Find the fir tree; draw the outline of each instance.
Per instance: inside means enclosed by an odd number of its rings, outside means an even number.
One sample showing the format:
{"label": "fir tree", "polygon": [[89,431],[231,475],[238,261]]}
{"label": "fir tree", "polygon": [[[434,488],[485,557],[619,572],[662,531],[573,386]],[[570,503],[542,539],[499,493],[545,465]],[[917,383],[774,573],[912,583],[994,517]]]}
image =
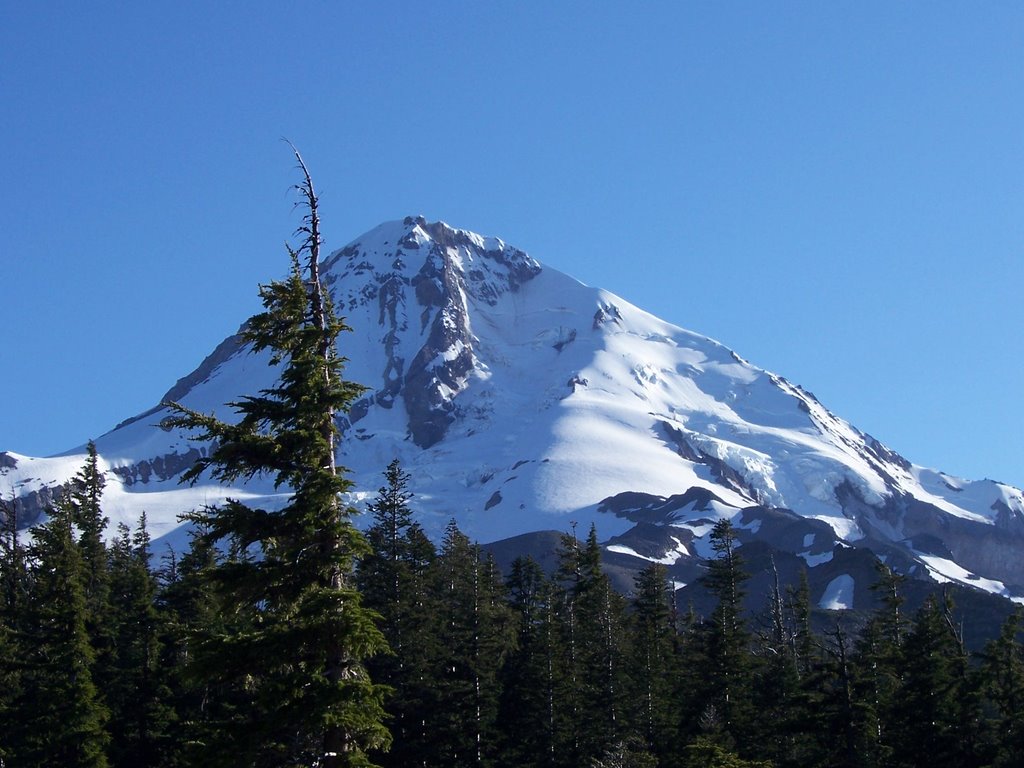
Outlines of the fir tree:
{"label": "fir tree", "polygon": [[937,768],[970,765],[970,749],[974,741],[971,734],[961,727],[961,708],[970,704],[970,694],[966,685],[966,657],[951,626],[947,621],[949,606],[930,596],[918,612],[912,628],[905,638],[901,684],[896,694],[892,709],[889,741],[893,749],[893,761],[895,765],[915,768],[927,766]]}
{"label": "fir tree", "polygon": [[106,701],[111,710],[110,729],[112,740],[110,752],[112,765],[128,768],[142,768],[164,764],[173,718],[166,678],[166,669],[161,663],[162,617],[155,606],[156,580],[150,568],[150,541],[144,514],[135,533],[122,524],[110,550],[110,573],[111,627],[116,651],[113,676],[105,691]]}
{"label": "fir tree", "polygon": [[21,697],[16,704],[18,714],[12,764],[18,766],[79,766],[83,768],[104,768],[108,765],[106,751],[109,738],[105,730],[108,715],[93,680],[94,652],[86,629],[87,607],[85,593],[86,567],[75,539],[73,523],[74,510],[66,493],[50,512],[48,522],[33,529],[33,543],[29,551],[31,559],[31,591],[26,620]]}
{"label": "fir tree", "polygon": [[159,586],[155,601],[161,616],[160,660],[168,690],[166,701],[176,720],[175,737],[166,743],[162,763],[168,766],[199,764],[209,759],[205,736],[220,718],[230,720],[233,703],[230,696],[224,696],[225,682],[196,673],[191,661],[194,649],[210,638],[231,634],[239,629],[216,595],[210,574],[218,562],[217,549],[197,531],[191,531],[189,548],[179,558],[171,549],[159,574]]}
{"label": "fir tree", "polygon": [[1024,649],[1019,638],[1024,620],[1021,609],[1017,608],[1005,621],[997,638],[988,643],[982,656],[982,678],[988,698],[994,709],[994,766],[1005,767],[1024,765]]}
{"label": "fir tree", "polygon": [[865,766],[888,765],[892,754],[892,739],[889,732],[898,689],[901,684],[904,659],[903,650],[906,628],[902,608],[904,599],[900,588],[906,577],[895,572],[883,563],[877,562],[875,566],[880,579],[870,587],[879,597],[880,604],[862,630],[857,640],[853,662],[855,718],[860,763]]}
{"label": "fir tree", "polygon": [[111,686],[116,685],[117,659],[110,600],[110,573],[109,552],[104,536],[109,521],[102,509],[102,496],[106,483],[104,475],[99,466],[99,458],[94,441],[88,441],[84,464],[65,487],[66,502],[71,510],[72,520],[78,534],[77,541],[83,564],[83,586],[86,603],[86,628],[95,657],[92,669],[93,680],[105,698]]}
{"label": "fir tree", "polygon": [[553,721],[555,725],[555,764],[559,766],[572,766],[581,764],[585,759],[583,751],[584,717],[584,683],[582,641],[579,624],[579,596],[586,588],[587,576],[581,547],[575,532],[575,523],[572,534],[562,534],[557,554],[556,589],[554,599],[557,630],[556,646],[558,654],[556,668],[559,672],[553,682],[555,688]]}
{"label": "fir tree", "polygon": [[499,671],[512,642],[514,629],[511,615],[504,600],[502,582],[491,558],[483,559],[478,547],[472,544],[453,521],[446,529],[439,554],[434,566],[439,627],[439,673],[435,683],[442,705],[432,718],[433,760],[427,763],[449,766],[478,766],[491,764],[498,750],[497,715],[499,698]]}
{"label": "fir tree", "polygon": [[67,491],[75,525],[79,532],[78,541],[85,569],[85,593],[90,615],[90,629],[95,641],[107,619],[109,586],[108,555],[104,534],[108,521],[101,508],[101,500],[106,481],[100,468],[95,442],[89,441],[87,445],[87,456],[83,466],[70,482]]}
{"label": "fir tree", "polygon": [[592,526],[582,547],[575,535],[562,537],[558,574],[561,587],[559,603],[564,669],[558,696],[560,706],[556,716],[560,736],[558,751],[560,764],[576,765],[599,756],[621,737],[623,700],[626,691],[624,655],[624,601],[613,589],[602,569],[596,528]]}
{"label": "fir tree", "polygon": [[[10,500],[0,499],[0,724],[14,723],[17,715],[16,704],[21,694],[21,668],[27,605],[28,579],[25,550],[20,540],[18,525],[18,502],[12,493]],[[0,725],[0,763],[11,760],[16,736],[16,729],[9,725]]]}
{"label": "fir tree", "polygon": [[499,718],[502,735],[502,765],[511,768],[537,768],[555,765],[555,683],[557,656],[555,644],[556,630],[552,586],[538,563],[529,557],[523,556],[513,561],[506,584],[511,608],[517,622],[516,643],[502,670],[502,693]]}
{"label": "fir tree", "polygon": [[178,406],[168,425],[198,430],[200,438],[214,442],[210,451],[184,477],[193,481],[206,471],[225,483],[255,476],[268,476],[291,493],[283,508],[271,512],[232,499],[220,507],[193,512],[187,519],[203,527],[208,543],[224,542],[236,556],[209,569],[224,606],[244,617],[237,631],[209,637],[195,649],[194,670],[240,686],[250,695],[250,705],[217,734],[224,760],[233,764],[350,766],[367,765],[366,750],[385,745],[389,737],[383,724],[382,689],[369,679],[363,662],[387,647],[353,583],[354,560],[368,551],[365,540],[350,521],[354,511],[341,505],[340,496],[352,485],[335,463],[336,415],[344,412],[363,388],[342,378],[343,360],[336,352],[337,338],[348,327],[335,316],[319,279],[320,224],[317,199],[309,174],[296,151],[304,181],[297,187],[307,212],[299,231],[305,238],[298,250],[289,249],[293,268],[289,279],[260,288],[265,311],[249,320],[243,336],[254,352],[270,351],[270,365],[279,366],[279,383],[231,404],[240,419],[233,424]]}
{"label": "fir tree", "polygon": [[755,716],[753,726],[763,754],[768,754],[777,766],[801,766],[806,764],[806,746],[799,737],[799,732],[811,716],[805,706],[805,696],[801,684],[801,673],[807,662],[800,657],[806,650],[801,647],[810,637],[801,637],[801,633],[810,633],[807,624],[809,610],[806,603],[797,598],[795,608],[784,599],[773,557],[770,562],[773,579],[764,629],[759,631],[755,651],[760,663],[757,665],[753,699]]}
{"label": "fir tree", "polygon": [[26,550],[20,536],[19,527],[18,501],[13,492],[9,500],[0,499],[0,621],[13,630],[26,608],[28,585]]}
{"label": "fir tree", "polygon": [[634,720],[648,750],[663,760],[676,748],[677,727],[681,714],[674,687],[679,674],[678,643],[672,612],[670,589],[664,565],[653,563],[638,574],[635,580],[635,598],[631,620],[632,634],[630,667],[631,691],[637,710]]}
{"label": "fir tree", "polygon": [[393,654],[377,656],[368,665],[374,680],[393,689],[387,705],[394,742],[390,751],[378,758],[384,766],[411,766],[417,763],[427,738],[423,727],[428,712],[436,708],[436,696],[428,682],[430,676],[428,658],[436,654],[433,650],[436,639],[432,624],[435,609],[428,591],[427,572],[436,555],[435,549],[420,525],[413,520],[409,502],[413,495],[408,490],[409,476],[394,459],[385,472],[385,483],[368,507],[375,521],[366,532],[371,551],[359,562],[358,581],[366,606],[381,614],[380,626]]}
{"label": "fir tree", "polygon": [[734,528],[729,520],[723,519],[716,523],[710,535],[711,547],[717,556],[707,561],[707,574],[701,579],[704,586],[716,598],[716,604],[703,634],[710,676],[705,702],[714,713],[722,730],[729,738],[741,740],[745,733],[751,700],[751,674],[752,658],[749,651],[751,637],[742,614],[745,582],[748,577],[743,568],[743,560],[739,553]]}
{"label": "fir tree", "polygon": [[863,764],[867,753],[861,749],[863,737],[859,712],[860,707],[856,699],[852,642],[841,625],[837,624],[834,630],[823,639],[823,661],[813,674],[811,681],[818,699],[817,717],[809,722],[812,727],[817,724],[816,732],[819,737],[815,746],[817,760],[809,761],[813,764],[828,765],[838,768],[851,768]]}

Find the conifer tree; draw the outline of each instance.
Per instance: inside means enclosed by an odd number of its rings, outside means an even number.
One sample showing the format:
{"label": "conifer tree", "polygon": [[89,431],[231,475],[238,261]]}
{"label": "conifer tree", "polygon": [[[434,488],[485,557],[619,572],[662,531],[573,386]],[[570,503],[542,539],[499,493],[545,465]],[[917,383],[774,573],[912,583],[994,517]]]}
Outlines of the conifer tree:
{"label": "conifer tree", "polygon": [[193,481],[205,472],[224,482],[264,475],[291,493],[283,507],[275,511],[252,507],[236,499],[189,515],[209,543],[223,542],[236,556],[209,569],[224,606],[244,617],[240,631],[211,636],[194,649],[193,670],[241,686],[251,699],[231,728],[226,724],[217,734],[224,760],[233,764],[351,766],[368,765],[366,750],[385,745],[389,737],[383,724],[382,689],[369,679],[363,662],[387,647],[369,611],[363,607],[353,580],[354,561],[368,549],[339,496],[352,485],[335,463],[336,415],[345,412],[362,388],[342,378],[343,360],[336,351],[337,339],[347,326],[335,316],[319,276],[320,225],[317,199],[308,170],[295,152],[304,180],[297,188],[307,213],[298,232],[305,238],[298,250],[289,249],[292,265],[290,278],[260,288],[264,311],[249,320],[243,335],[253,352],[269,351],[270,364],[279,368],[279,382],[272,387],[232,403],[239,420],[231,424],[177,405],[168,425],[197,430],[200,438],[213,442],[211,449],[184,477]]}
{"label": "conifer tree", "polygon": [[395,459],[385,471],[385,484],[368,507],[375,521],[366,533],[371,551],[359,562],[358,581],[366,606],[381,614],[380,626],[393,654],[375,657],[368,665],[374,681],[392,688],[387,704],[394,741],[389,752],[378,758],[384,766],[411,766],[417,763],[428,736],[423,732],[426,713],[436,708],[436,696],[430,685],[429,658],[436,655],[434,648],[437,639],[433,621],[436,610],[428,590],[427,572],[437,553],[420,525],[413,520],[409,502],[413,495],[408,490],[409,476]]}
{"label": "conifer tree", "polygon": [[663,760],[676,749],[677,728],[681,713],[674,688],[679,672],[678,645],[670,601],[671,597],[665,567],[657,563],[653,563],[638,574],[635,580],[635,598],[631,620],[632,636],[630,664],[633,700],[637,711],[634,718],[637,729],[648,751]]}
{"label": "conifer tree", "polygon": [[853,665],[855,716],[859,754],[863,765],[888,765],[892,754],[892,740],[889,732],[898,689],[901,683],[904,659],[903,646],[906,633],[906,623],[902,610],[904,598],[900,589],[906,578],[879,561],[875,564],[879,579],[870,587],[879,597],[879,605],[861,631],[856,643]]}
{"label": "conifer tree", "polygon": [[155,602],[161,615],[160,661],[168,688],[167,701],[175,719],[174,738],[165,743],[162,764],[175,767],[202,763],[210,758],[204,735],[234,702],[222,694],[224,682],[195,673],[191,661],[193,652],[205,639],[228,635],[239,630],[228,610],[224,609],[214,590],[210,574],[218,562],[217,549],[198,530],[190,531],[189,548],[179,557],[171,550],[159,575],[159,587]]}
{"label": "conifer tree", "polygon": [[85,594],[86,568],[74,535],[74,509],[66,493],[50,511],[47,522],[33,529],[33,543],[29,550],[31,561],[31,591],[26,613],[22,684],[18,703],[12,764],[19,766],[65,766],[87,768],[104,768],[108,765],[106,750],[109,738],[105,730],[108,714],[93,679],[94,652],[86,629],[87,608]]}
{"label": "conifer tree", "polygon": [[19,527],[18,500],[12,493],[11,499],[0,499],[0,623],[4,623],[13,631],[26,607],[28,586],[26,550],[20,536]]}
{"label": "conifer tree", "polygon": [[[16,705],[21,691],[21,671],[20,664],[26,619],[28,580],[25,551],[20,539],[18,527],[18,503],[12,492],[10,500],[0,499],[0,724],[14,723],[17,715]],[[0,726],[0,763],[11,760],[16,734],[16,728]]]}
{"label": "conifer tree", "polygon": [[994,766],[1005,767],[1024,765],[1024,648],[1019,639],[1024,619],[1021,609],[1017,608],[1004,622],[999,636],[988,643],[982,656],[982,675],[988,699],[994,708]]}
{"label": "conifer tree", "polygon": [[761,753],[769,755],[777,766],[800,766],[806,764],[805,747],[799,733],[809,717],[801,684],[801,672],[806,663],[799,654],[807,652],[800,647],[809,640],[800,633],[810,633],[807,624],[807,605],[798,599],[795,608],[784,599],[773,557],[770,561],[773,580],[763,629],[759,630],[755,652],[760,662],[757,666],[754,690],[754,738],[761,743]]}
{"label": "conifer tree", "polygon": [[110,599],[110,572],[109,553],[105,538],[105,532],[109,521],[102,509],[102,496],[106,483],[104,475],[99,466],[98,452],[94,442],[90,440],[86,448],[86,458],[82,466],[65,487],[66,502],[70,508],[83,564],[83,586],[86,603],[86,628],[95,657],[92,669],[93,681],[104,695],[115,682],[117,671],[117,650],[112,632],[113,628]]}
{"label": "conifer tree", "polygon": [[132,532],[122,523],[110,549],[110,601],[111,629],[116,651],[113,674],[105,690],[105,699],[111,711],[109,730],[112,738],[110,752],[112,765],[127,768],[144,768],[164,764],[173,717],[170,705],[170,692],[166,682],[166,669],[161,662],[162,617],[156,607],[156,579],[150,568],[150,541],[144,513],[136,531]]}
{"label": "conifer tree", "polygon": [[15,705],[20,693],[20,674],[16,664],[18,652],[13,631],[4,621],[0,621],[0,724],[4,725],[0,730],[0,765],[7,765],[13,757],[12,751],[15,744],[15,730],[9,724],[13,722],[17,716]]}
{"label": "conifer tree", "polygon": [[516,642],[502,670],[502,693],[499,718],[502,737],[502,758],[500,764],[509,768],[537,768],[555,765],[555,710],[557,650],[555,646],[556,630],[552,586],[538,563],[528,556],[522,556],[513,561],[506,584],[511,608],[517,623]]}
{"label": "conifer tree", "polygon": [[582,547],[574,534],[563,536],[559,553],[558,579],[560,583],[559,610],[564,673],[559,681],[559,711],[555,713],[558,726],[558,755],[560,764],[576,765],[599,756],[621,737],[623,701],[626,689],[624,655],[624,601],[614,590],[602,569],[596,528],[592,526]]}
{"label": "conifer tree", "polygon": [[576,535],[574,523],[572,534],[562,534],[557,552],[558,564],[555,576],[556,586],[554,601],[557,620],[557,641],[558,660],[555,666],[559,673],[553,682],[555,688],[553,721],[555,725],[555,764],[559,766],[579,765],[585,760],[583,749],[584,728],[584,700],[583,641],[580,635],[579,596],[586,588],[587,577],[582,549]]}
{"label": "conifer tree", "polygon": [[709,686],[706,692],[706,705],[712,708],[723,732],[732,739],[741,740],[745,733],[751,698],[751,672],[752,658],[749,652],[751,637],[742,613],[743,608],[744,584],[748,577],[743,568],[743,559],[739,553],[734,528],[727,518],[716,523],[710,535],[711,547],[717,556],[707,561],[707,572],[702,581],[705,587],[716,599],[716,604],[703,633],[710,675]]}
{"label": "conifer tree", "polygon": [[513,640],[514,628],[510,611],[504,600],[503,586],[492,558],[482,558],[479,548],[471,543],[452,520],[446,529],[439,554],[434,566],[439,629],[440,671],[435,684],[443,707],[433,717],[433,761],[430,765],[461,766],[491,765],[499,746],[496,720],[500,697],[499,671]]}
{"label": "conifer tree", "polygon": [[971,698],[966,679],[966,658],[951,625],[946,621],[949,606],[930,596],[918,612],[904,643],[902,678],[892,709],[889,740],[892,746],[894,765],[913,767],[926,766],[937,768],[970,765],[971,749],[975,741],[972,733],[962,727],[961,707],[970,706]]}
{"label": "conifer tree", "polygon": [[852,642],[841,625],[837,624],[834,630],[823,639],[823,661],[813,674],[810,681],[817,697],[817,717],[809,721],[812,727],[817,724],[816,732],[819,738],[814,746],[815,760],[810,760],[811,764],[829,765],[838,768],[849,768],[868,763],[864,759],[871,753],[861,748],[864,742],[859,711],[861,707],[856,699]]}
{"label": "conifer tree", "polygon": [[807,569],[803,568],[800,574],[800,580],[796,588],[789,588],[789,605],[793,623],[792,646],[792,651],[796,666],[798,676],[803,679],[812,671],[813,659],[814,638],[810,621],[811,614],[810,597],[810,590]]}
{"label": "conifer tree", "polygon": [[368,504],[368,511],[373,515],[374,523],[365,533],[371,550],[360,562],[358,582],[367,605],[382,615],[381,627],[394,654],[395,663],[401,666],[405,660],[405,632],[414,632],[423,618],[421,609],[425,596],[425,571],[436,555],[435,549],[419,524],[414,521],[408,503],[412,496],[408,489],[409,476],[395,459],[385,471],[386,485],[380,488],[374,501]]}
{"label": "conifer tree", "polygon": [[88,441],[86,462],[71,480],[67,491],[75,525],[79,532],[78,541],[85,569],[85,592],[90,614],[90,629],[94,640],[107,619],[109,583],[108,556],[104,535],[108,520],[101,509],[101,500],[106,480],[99,466],[98,454],[94,441]]}

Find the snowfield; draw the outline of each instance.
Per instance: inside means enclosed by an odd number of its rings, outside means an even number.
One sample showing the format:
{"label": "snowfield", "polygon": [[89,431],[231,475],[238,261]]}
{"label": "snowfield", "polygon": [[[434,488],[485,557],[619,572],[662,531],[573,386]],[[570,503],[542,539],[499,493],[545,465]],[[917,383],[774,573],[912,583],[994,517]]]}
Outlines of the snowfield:
{"label": "snowfield", "polygon": [[[678,567],[710,554],[705,539],[715,519],[739,517],[744,509],[781,510],[805,527],[789,548],[813,569],[832,560],[832,545],[815,548],[815,520],[827,525],[837,543],[896,549],[938,580],[949,580],[1012,597],[1023,597],[1024,566],[981,554],[986,536],[1017,547],[1024,532],[1022,491],[987,480],[972,482],[914,465],[830,412],[807,391],[750,363],[714,340],[664,322],[608,291],[586,286],[501,241],[414,217],[376,227],[323,261],[323,275],[337,309],[354,330],[339,341],[348,377],[370,388],[342,421],[340,459],[358,488],[349,501],[359,507],[380,487],[382,470],[397,456],[413,479],[414,507],[426,530],[436,536],[453,517],[471,538],[488,542],[532,532],[596,526],[601,540],[627,537],[607,548],[613,554]],[[178,514],[234,496],[275,508],[283,499],[264,479],[228,489],[203,480],[192,487],[179,485],[178,476],[204,448],[187,434],[159,426],[168,412],[159,405],[95,440],[108,478],[103,507],[113,523],[133,524],[144,510],[154,536],[179,546]],[[227,341],[198,370],[175,385],[173,396],[192,409],[229,417],[227,402],[273,384],[276,373],[266,358]],[[84,446],[47,459],[5,453],[0,494],[24,497],[27,508],[72,476],[84,462]],[[848,575],[831,579],[818,604],[831,609],[852,606],[855,579]],[[945,527],[957,533],[943,539],[944,553],[914,548],[914,537],[940,536]],[[657,526],[662,538],[643,547],[628,540],[640,524]],[[634,494],[664,502],[633,505]],[[763,534],[750,522],[744,532],[749,539]],[[689,492],[698,500],[667,507]]]}

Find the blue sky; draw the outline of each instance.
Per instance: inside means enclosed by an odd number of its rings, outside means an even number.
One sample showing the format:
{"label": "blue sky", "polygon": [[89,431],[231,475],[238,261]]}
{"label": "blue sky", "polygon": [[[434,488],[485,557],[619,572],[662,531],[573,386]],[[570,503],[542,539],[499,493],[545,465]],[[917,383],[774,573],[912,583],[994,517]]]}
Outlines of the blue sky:
{"label": "blue sky", "polygon": [[0,448],[41,456],[75,446],[150,406],[259,306],[255,288],[288,268],[282,243],[299,222],[288,187],[297,179],[283,136],[300,147],[320,188],[327,246],[338,247],[382,221],[419,214],[510,241],[552,267],[614,292],[667,320],[720,340],[747,359],[813,391],[827,407],[916,462],[972,478],[989,477],[1024,486],[1024,364],[1019,349],[1024,307],[1020,294],[1024,251],[1024,5],[1014,2],[962,3],[446,2],[429,3],[7,3],[0,12],[0,334]]}

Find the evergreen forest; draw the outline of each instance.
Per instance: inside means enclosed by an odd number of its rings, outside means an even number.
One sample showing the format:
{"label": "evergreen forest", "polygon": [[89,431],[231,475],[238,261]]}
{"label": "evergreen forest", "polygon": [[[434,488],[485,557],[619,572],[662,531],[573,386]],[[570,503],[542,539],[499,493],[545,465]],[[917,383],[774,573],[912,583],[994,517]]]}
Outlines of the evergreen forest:
{"label": "evergreen forest", "polygon": [[[602,570],[597,533],[562,535],[553,574],[523,556],[505,573],[452,522],[436,546],[415,521],[408,476],[395,461],[386,470],[344,599],[357,603],[359,615],[333,627],[336,637],[349,637],[349,655],[371,648],[340,706],[318,690],[327,674],[304,643],[328,643],[311,609],[272,607],[281,576],[257,572],[264,561],[243,548],[214,546],[208,521],[196,526],[187,552],[154,554],[143,517],[133,531],[122,526],[108,538],[101,504],[103,480],[93,451],[43,524],[20,536],[13,501],[4,501],[0,620],[0,766],[291,766],[323,764],[324,712],[339,711],[344,738],[365,746],[341,755],[340,765],[541,767],[852,766],[1018,766],[1024,763],[1024,656],[1021,613],[1014,613],[981,654],[965,651],[949,600],[931,599],[913,615],[902,614],[901,577],[879,564],[876,609],[852,633],[838,620],[832,632],[812,632],[806,584],[774,589],[755,616],[740,612],[746,576],[729,521],[717,523],[703,584],[717,605],[707,617],[677,604],[661,564],[639,572],[631,595],[618,594]],[[246,581],[247,598],[240,601],[236,577]]]}

